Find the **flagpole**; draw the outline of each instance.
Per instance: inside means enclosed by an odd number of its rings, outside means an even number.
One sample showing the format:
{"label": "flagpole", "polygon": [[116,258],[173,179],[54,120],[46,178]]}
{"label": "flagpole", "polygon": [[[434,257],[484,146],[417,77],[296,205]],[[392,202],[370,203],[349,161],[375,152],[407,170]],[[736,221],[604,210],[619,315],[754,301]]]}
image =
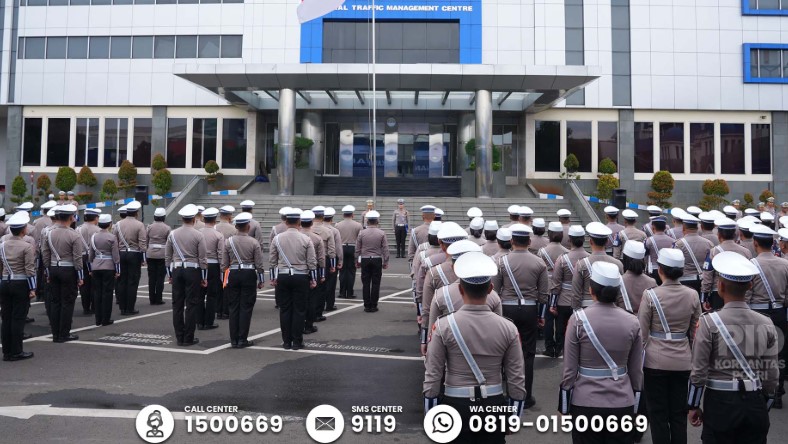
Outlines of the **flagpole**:
{"label": "flagpole", "polygon": [[376,108],[376,62],[376,13],[375,0],[372,0],[372,94],[372,142],[372,158],[373,162],[372,177],[373,199],[376,202],[376,197],[377,185],[376,181],[377,177],[376,145]]}

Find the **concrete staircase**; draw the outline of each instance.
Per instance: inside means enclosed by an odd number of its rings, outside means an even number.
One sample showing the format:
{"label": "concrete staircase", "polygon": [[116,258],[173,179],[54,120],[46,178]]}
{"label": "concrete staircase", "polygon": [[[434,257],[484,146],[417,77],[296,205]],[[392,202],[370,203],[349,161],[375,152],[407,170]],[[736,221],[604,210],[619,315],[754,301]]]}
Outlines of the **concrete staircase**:
{"label": "concrete staircase", "polygon": [[[445,212],[443,221],[454,221],[467,228],[468,220],[466,214],[468,208],[475,206],[482,210],[486,219],[494,218],[501,225],[508,223],[508,215],[507,208],[511,205],[528,205],[534,212],[534,217],[543,217],[547,222],[557,220],[556,211],[561,208],[568,208],[573,211],[572,224],[584,224],[591,221],[582,219],[568,200],[543,200],[532,198],[512,198],[490,199],[433,197],[428,198],[411,197],[406,199],[406,207],[411,213],[411,228],[422,223],[419,208],[427,204],[435,205]],[[348,204],[356,207],[355,220],[360,221],[361,212],[366,208],[364,197],[354,196],[276,196],[255,193],[230,196],[202,196],[193,203],[207,207],[218,207],[230,204],[240,211],[239,203],[243,200],[249,199],[255,202],[254,216],[261,224],[266,235],[280,220],[278,212],[281,207],[294,206],[305,210],[320,205],[333,207],[339,213],[334,219],[337,223],[341,218],[341,208]],[[382,216],[381,227],[387,234],[389,244],[394,252],[395,242],[394,231],[392,225],[392,214],[396,206],[397,197],[378,197],[376,207]],[[268,245],[263,245],[267,252]]]}

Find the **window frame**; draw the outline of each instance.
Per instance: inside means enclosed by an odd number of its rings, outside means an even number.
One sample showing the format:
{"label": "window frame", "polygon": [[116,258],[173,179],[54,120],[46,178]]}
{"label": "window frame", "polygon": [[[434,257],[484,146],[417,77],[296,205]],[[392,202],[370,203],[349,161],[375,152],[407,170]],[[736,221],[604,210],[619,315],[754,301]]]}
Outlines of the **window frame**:
{"label": "window frame", "polygon": [[[788,16],[788,9],[763,9],[753,8],[749,5],[750,0],[742,0],[742,14],[746,16],[746,15],[757,16]],[[781,0],[780,5],[782,8],[783,4],[788,5],[788,0]]]}
{"label": "window frame", "polygon": [[[743,44],[743,73],[744,83],[781,84],[788,84],[788,78],[784,71],[784,62],[786,58],[784,52],[788,50],[788,44],[747,43]],[[783,77],[761,77],[752,75],[752,50],[758,50],[759,58],[760,60],[760,50],[781,50],[780,70]],[[760,75],[760,65],[759,60],[755,62],[758,69],[758,75]],[[788,15],[788,10],[786,10],[784,15]]]}

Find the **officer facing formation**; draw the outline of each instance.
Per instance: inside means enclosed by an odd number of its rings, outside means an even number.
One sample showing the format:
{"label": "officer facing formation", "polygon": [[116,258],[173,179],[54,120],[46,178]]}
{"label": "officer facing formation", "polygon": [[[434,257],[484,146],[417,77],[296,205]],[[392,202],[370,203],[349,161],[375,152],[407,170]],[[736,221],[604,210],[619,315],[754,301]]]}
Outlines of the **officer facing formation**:
{"label": "officer facing formation", "polygon": [[396,247],[397,253],[396,257],[399,258],[405,257],[405,242],[407,238],[407,232],[409,225],[409,213],[405,206],[404,199],[397,199],[397,208],[394,210],[392,218],[392,225],[395,231]]}
{"label": "officer facing formation", "polygon": [[147,242],[146,263],[147,261],[149,300],[151,305],[160,305],[164,304],[163,297],[164,281],[166,276],[165,267],[165,248],[167,240],[171,230],[169,226],[164,222],[166,216],[166,212],[164,208],[158,207],[154,212],[154,222],[148,226],[146,230]]}
{"label": "officer facing formation", "polygon": [[112,298],[114,285],[121,272],[120,255],[116,236],[111,233],[112,217],[108,214],[101,214],[98,220],[98,227],[100,231],[90,236],[88,254],[90,266],[90,272],[93,283],[93,296],[96,326],[106,326],[115,323],[111,318],[112,310]]}
{"label": "officer facing formation", "polygon": [[122,272],[118,282],[119,300],[122,315],[130,315],[140,313],[135,309],[142,265],[145,261],[145,253],[147,249],[147,238],[145,226],[136,217],[141,207],[141,203],[135,200],[126,205],[126,217],[117,223],[114,228],[120,250],[121,268]]}
{"label": "officer facing formation", "polygon": [[241,213],[234,218],[237,233],[226,240],[221,262],[221,270],[230,270],[227,285],[227,293],[230,317],[229,322],[230,339],[232,348],[244,348],[253,345],[253,341],[248,340],[252,314],[257,294],[256,289],[262,289],[264,282],[264,266],[262,250],[258,241],[250,235],[253,217],[250,213]]}
{"label": "officer facing formation", "polygon": [[172,286],[173,324],[178,346],[191,346],[199,343],[199,339],[194,337],[196,325],[195,314],[201,298],[201,287],[207,287],[207,273],[206,244],[203,235],[194,228],[194,223],[197,212],[196,205],[188,204],[178,212],[182,219],[182,227],[172,231],[168,237],[165,249],[165,264],[169,280]]}
{"label": "officer facing formation", "polygon": [[360,265],[363,288],[364,311],[368,313],[377,312],[382,270],[388,268],[389,250],[385,233],[378,227],[380,214],[373,210],[366,213],[367,228],[358,235],[355,251],[356,261]]}
{"label": "officer facing formation", "polygon": [[339,298],[354,298],[353,288],[354,288],[356,276],[356,266],[355,251],[357,238],[362,229],[362,225],[354,220],[355,207],[348,205],[342,208],[343,220],[335,225],[340,234],[341,244],[342,245],[343,265],[339,275]]}
{"label": "officer facing formation", "polygon": [[36,280],[35,248],[24,240],[30,219],[27,212],[18,212],[8,220],[8,227],[11,231],[11,237],[3,239],[0,243],[0,299],[1,326],[0,331],[3,355],[3,361],[17,361],[32,358],[35,354],[23,351],[23,343],[24,327],[31,299],[35,298]]}
{"label": "officer facing formation", "polygon": [[205,239],[207,270],[207,286],[203,288],[203,295],[196,309],[196,322],[198,330],[207,330],[219,327],[214,322],[217,314],[217,310],[222,304],[222,295],[223,291],[222,278],[223,274],[221,270],[220,263],[224,253],[225,245],[225,240],[223,235],[215,229],[216,222],[219,212],[217,208],[211,207],[203,211],[203,217],[204,227],[199,230]]}

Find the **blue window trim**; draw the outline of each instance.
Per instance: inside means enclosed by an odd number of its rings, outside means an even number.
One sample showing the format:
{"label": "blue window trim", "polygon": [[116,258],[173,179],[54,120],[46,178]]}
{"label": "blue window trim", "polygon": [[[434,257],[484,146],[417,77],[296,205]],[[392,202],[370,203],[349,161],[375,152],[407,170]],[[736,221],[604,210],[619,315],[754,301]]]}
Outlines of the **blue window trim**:
{"label": "blue window trim", "polygon": [[[388,1],[384,0],[377,4],[384,7],[389,4],[427,5],[439,7],[436,12],[378,11],[375,18],[379,20],[424,21],[459,20],[460,26],[460,64],[480,64],[482,60],[482,0],[406,0]],[[352,11],[352,4],[368,5],[368,0],[347,0],[344,6],[349,10],[339,10],[317,19],[301,24],[300,63],[322,63],[323,37],[323,19],[334,20],[369,20],[371,16],[371,11]],[[441,11],[440,7],[445,5],[460,6],[472,6],[472,12],[451,12]]]}
{"label": "blue window trim", "polygon": [[788,84],[788,78],[766,78],[752,77],[750,73],[751,71],[751,60],[750,53],[752,49],[767,49],[788,50],[788,44],[777,44],[755,43],[745,43],[743,46],[743,73],[744,83],[776,84]]}
{"label": "blue window trim", "polygon": [[754,9],[750,8],[749,4],[749,0],[742,0],[742,14],[745,15],[775,16],[788,16],[788,10],[762,9]]}

